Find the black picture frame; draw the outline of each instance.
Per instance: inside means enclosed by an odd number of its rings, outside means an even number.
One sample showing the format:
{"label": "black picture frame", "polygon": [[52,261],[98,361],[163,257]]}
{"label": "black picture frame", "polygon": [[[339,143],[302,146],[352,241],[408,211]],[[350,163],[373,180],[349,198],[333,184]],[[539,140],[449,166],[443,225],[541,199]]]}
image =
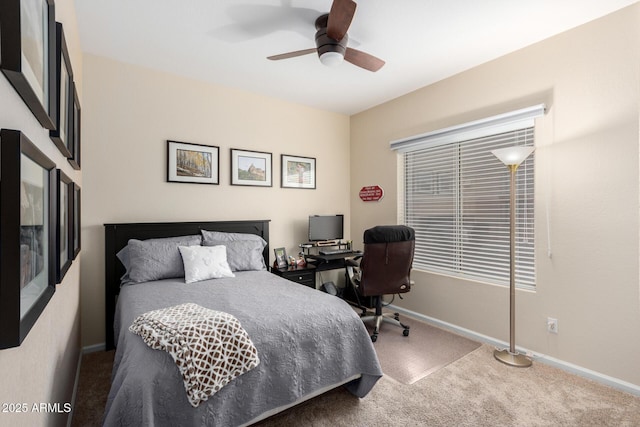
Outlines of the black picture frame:
{"label": "black picture frame", "polygon": [[73,205],[72,216],[73,220],[72,235],[72,239],[73,259],[75,260],[81,249],[81,189],[75,182],[73,185],[73,199],[72,197]]}
{"label": "black picture frame", "polygon": [[81,110],[75,82],[71,82],[71,100],[70,123],[69,127],[70,131],[70,145],[71,157],[67,160],[75,170],[81,170]]}
{"label": "black picture frame", "polygon": [[[55,115],[57,100],[54,88],[56,79],[55,66],[55,53],[56,33],[54,0],[39,0],[38,7],[32,7],[33,3],[25,0],[3,0],[0,4],[0,69],[12,85],[39,122],[45,128],[51,130],[55,129],[56,119]],[[24,13],[25,19],[20,19]]]}
{"label": "black picture frame", "polygon": [[0,308],[0,348],[16,347],[21,344],[55,292],[56,276],[55,265],[57,252],[55,235],[56,219],[56,181],[55,164],[48,158],[20,131],[3,129],[0,132],[0,236]]}
{"label": "black picture frame", "polygon": [[167,143],[167,182],[191,183],[219,185],[219,147],[201,144],[190,143],[168,140]]}
{"label": "black picture frame", "polygon": [[286,250],[283,246],[279,248],[274,248],[275,261],[278,268],[287,268],[288,266],[288,259],[287,255]]}
{"label": "black picture frame", "polygon": [[73,211],[74,183],[64,172],[59,169],[57,171],[57,184],[56,207],[57,218],[56,225],[56,283],[61,283],[74,258],[73,253],[73,232],[72,228],[74,224]]}
{"label": "black picture frame", "polygon": [[281,157],[281,188],[288,188],[311,189],[316,189],[316,159],[311,157],[295,156],[294,155],[282,154]]}
{"label": "black picture frame", "polygon": [[236,149],[230,149],[231,175],[230,185],[272,187],[272,153],[259,151]]}
{"label": "black picture frame", "polygon": [[57,101],[55,108],[55,129],[49,131],[50,138],[65,157],[72,158],[73,140],[71,129],[73,122],[73,92],[72,88],[73,80],[73,73],[70,58],[67,47],[62,24],[56,21],[56,44],[55,63],[56,79],[54,88]]}

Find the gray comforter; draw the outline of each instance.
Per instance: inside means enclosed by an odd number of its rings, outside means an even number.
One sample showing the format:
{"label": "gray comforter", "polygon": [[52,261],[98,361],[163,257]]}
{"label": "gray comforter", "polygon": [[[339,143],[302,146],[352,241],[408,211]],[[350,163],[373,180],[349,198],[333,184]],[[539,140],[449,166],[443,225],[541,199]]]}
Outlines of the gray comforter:
{"label": "gray comforter", "polygon": [[[347,383],[347,388],[357,397],[364,397],[382,375],[374,349],[366,329],[353,309],[345,302],[335,297],[283,279],[265,271],[235,272],[236,277],[185,284],[183,279],[171,279],[124,286],[121,290],[115,316],[115,332],[117,347],[112,376],[112,384],[104,418],[104,425],[147,426],[231,426],[248,424],[352,378],[361,377]],[[232,314],[239,320],[256,347],[261,361],[257,367],[233,380],[196,409],[190,405],[177,367],[168,352],[150,349],[140,337],[127,330],[137,316],[145,312],[188,302]]]}

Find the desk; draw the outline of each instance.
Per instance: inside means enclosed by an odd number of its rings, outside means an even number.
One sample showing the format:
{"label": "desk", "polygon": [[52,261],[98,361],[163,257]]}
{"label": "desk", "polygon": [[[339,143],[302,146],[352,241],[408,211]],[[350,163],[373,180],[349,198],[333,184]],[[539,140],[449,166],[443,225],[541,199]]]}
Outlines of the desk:
{"label": "desk", "polygon": [[316,277],[315,273],[318,272],[346,268],[346,259],[363,255],[361,251],[353,251],[353,252],[329,255],[323,255],[317,254],[305,256],[307,262],[306,266],[294,266],[282,268],[271,267],[271,272],[284,278],[316,289]]}

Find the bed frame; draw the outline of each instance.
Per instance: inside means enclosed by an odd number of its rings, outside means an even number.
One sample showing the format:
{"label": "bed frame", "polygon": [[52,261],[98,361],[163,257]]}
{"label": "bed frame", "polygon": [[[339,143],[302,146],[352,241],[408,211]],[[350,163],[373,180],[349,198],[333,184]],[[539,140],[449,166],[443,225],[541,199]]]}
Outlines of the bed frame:
{"label": "bed frame", "polygon": [[195,222],[145,223],[119,223],[105,224],[105,328],[106,350],[115,348],[113,325],[116,303],[120,290],[120,279],[125,273],[124,267],[115,255],[128,244],[129,239],[136,239],[143,240],[153,238],[171,237],[200,234],[200,230],[257,234],[268,243],[263,252],[265,265],[269,266],[269,220],[258,220],[256,221],[229,221]]}

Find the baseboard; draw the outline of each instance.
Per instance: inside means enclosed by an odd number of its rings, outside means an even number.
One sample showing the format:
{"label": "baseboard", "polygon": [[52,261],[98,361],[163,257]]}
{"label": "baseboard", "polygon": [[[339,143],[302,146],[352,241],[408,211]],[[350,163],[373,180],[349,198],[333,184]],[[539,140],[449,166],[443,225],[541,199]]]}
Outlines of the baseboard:
{"label": "baseboard", "polygon": [[[533,351],[517,346],[516,349],[520,352],[526,354],[534,360],[549,365],[578,376],[589,379],[622,391],[638,396],[640,396],[640,385],[633,384],[568,362],[546,355],[533,352]],[[417,319],[427,323],[455,333],[462,336],[500,348],[508,348],[510,344],[496,339],[453,324],[393,305],[389,305],[387,308]]]}
{"label": "baseboard", "polygon": [[68,416],[67,427],[71,427],[72,423],[78,388],[80,376],[81,363],[82,359],[82,349],[79,353],[78,358],[76,371],[74,383],[71,400],[71,410]]}
{"label": "baseboard", "polygon": [[82,348],[82,354],[86,354],[101,351],[105,351],[106,349],[106,343],[100,343],[94,345],[86,346]]}

